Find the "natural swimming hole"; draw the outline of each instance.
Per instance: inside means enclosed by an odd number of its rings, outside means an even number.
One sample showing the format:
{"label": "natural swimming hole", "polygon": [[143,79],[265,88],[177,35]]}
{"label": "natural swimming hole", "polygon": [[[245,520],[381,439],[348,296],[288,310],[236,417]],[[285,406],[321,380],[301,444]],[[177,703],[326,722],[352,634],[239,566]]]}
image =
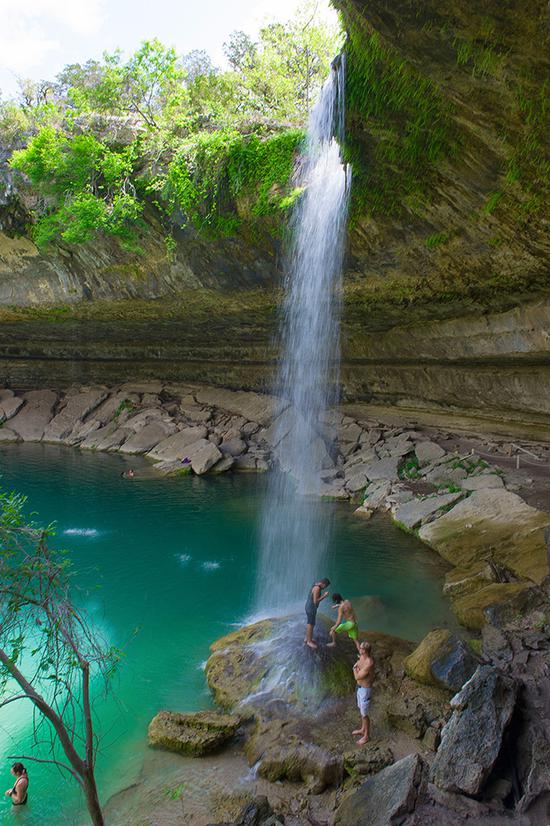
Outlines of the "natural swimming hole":
{"label": "natural swimming hole", "polygon": [[[258,516],[265,492],[265,477],[245,474],[170,479],[124,480],[120,475],[130,462],[115,454],[89,453],[61,446],[23,443],[0,448],[1,487],[28,495],[28,511],[36,511],[41,522],[57,521],[56,545],[70,549],[76,572],[76,598],[111,642],[126,651],[110,696],[96,704],[101,740],[97,774],[102,800],[134,781],[142,768],[148,722],[161,709],[194,711],[212,705],[202,669],[212,642],[252,616],[257,570]],[[318,574],[332,579],[332,587],[354,600],[361,627],[418,640],[433,627],[453,624],[450,612],[441,590],[445,566],[428,548],[381,517],[365,522],[354,516],[348,503],[326,503],[326,519],[333,519],[333,540],[326,569]],[[29,806],[16,814],[22,823],[44,826],[78,826],[86,821],[75,784],[52,767],[30,764]],[[0,709],[0,792],[10,784],[8,755],[31,753],[31,707],[24,701]],[[14,815],[8,799],[1,796],[0,823],[10,823]],[[131,458],[136,469],[149,465],[145,459]]]}

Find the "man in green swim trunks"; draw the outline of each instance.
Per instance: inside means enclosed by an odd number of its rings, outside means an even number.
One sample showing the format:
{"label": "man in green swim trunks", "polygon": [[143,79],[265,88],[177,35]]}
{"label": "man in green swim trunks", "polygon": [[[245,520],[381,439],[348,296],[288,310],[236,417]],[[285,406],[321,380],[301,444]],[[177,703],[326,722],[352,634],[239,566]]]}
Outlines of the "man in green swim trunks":
{"label": "man in green swim trunks", "polygon": [[331,642],[327,647],[335,647],[336,643],[336,634],[340,633],[347,632],[348,636],[355,644],[358,651],[359,647],[358,636],[359,632],[356,618],[351,601],[343,598],[342,594],[336,593],[333,596],[333,603],[332,607],[338,609],[337,620],[330,630]]}

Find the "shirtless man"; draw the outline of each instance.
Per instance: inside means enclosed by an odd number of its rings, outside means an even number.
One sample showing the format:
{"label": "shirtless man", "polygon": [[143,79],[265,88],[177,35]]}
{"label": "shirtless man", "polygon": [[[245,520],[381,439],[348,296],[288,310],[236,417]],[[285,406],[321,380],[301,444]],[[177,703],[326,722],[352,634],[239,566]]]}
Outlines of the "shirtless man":
{"label": "shirtless man", "polygon": [[333,608],[338,608],[338,613],[336,621],[330,630],[330,635],[332,640],[328,647],[336,647],[336,634],[340,633],[347,632],[348,636],[355,644],[359,652],[358,633],[358,625],[352,604],[349,599],[344,599],[341,594],[335,593],[333,596]]}
{"label": "shirtless man", "polygon": [[322,593],[322,589],[330,586],[330,582],[326,577],[312,585],[306,602],[305,609],[307,622],[304,643],[313,649],[318,648],[317,644],[313,639],[313,630],[315,625],[318,606],[322,600],[329,596],[329,592]]}
{"label": "shirtless man", "polygon": [[366,641],[362,641],[359,646],[359,658],[353,667],[354,676],[357,683],[357,703],[360,711],[361,719],[361,728],[355,730],[351,733],[356,736],[361,735],[357,743],[360,747],[368,742],[370,733],[370,721],[368,713],[371,697],[371,689],[374,681],[375,673],[375,667],[374,660],[371,654],[371,647],[370,643]]}

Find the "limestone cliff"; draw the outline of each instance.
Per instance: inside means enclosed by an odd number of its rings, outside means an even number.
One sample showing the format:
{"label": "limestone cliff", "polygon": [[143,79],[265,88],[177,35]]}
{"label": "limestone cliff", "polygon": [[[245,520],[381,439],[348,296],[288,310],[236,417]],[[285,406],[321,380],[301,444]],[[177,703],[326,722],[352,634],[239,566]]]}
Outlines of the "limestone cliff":
{"label": "limestone cliff", "polygon": [[[345,400],[443,413],[496,422],[544,435],[550,423],[548,220],[548,10],[542,0],[467,3],[396,0],[334,0],[348,33],[347,153],[354,167],[354,188],[346,272],[343,338],[343,388]],[[7,177],[0,205],[0,370],[14,386],[148,378],[194,380],[248,388],[265,388],[274,356],[271,344],[278,299],[279,243],[268,232],[208,241],[189,230],[176,232],[177,248],[168,254],[163,241],[164,230],[153,208],[148,210],[142,257],[122,252],[113,240],[76,247],[60,246],[42,255],[23,234],[25,207]]]}

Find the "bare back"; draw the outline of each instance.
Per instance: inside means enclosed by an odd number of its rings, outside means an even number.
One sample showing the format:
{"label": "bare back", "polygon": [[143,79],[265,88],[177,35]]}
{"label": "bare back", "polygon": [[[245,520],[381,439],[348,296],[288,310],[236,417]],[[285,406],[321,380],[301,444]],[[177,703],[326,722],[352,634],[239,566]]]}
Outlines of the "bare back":
{"label": "bare back", "polygon": [[351,601],[346,599],[342,602],[340,606],[343,617],[346,621],[351,621],[357,623],[356,617],[353,608]]}

